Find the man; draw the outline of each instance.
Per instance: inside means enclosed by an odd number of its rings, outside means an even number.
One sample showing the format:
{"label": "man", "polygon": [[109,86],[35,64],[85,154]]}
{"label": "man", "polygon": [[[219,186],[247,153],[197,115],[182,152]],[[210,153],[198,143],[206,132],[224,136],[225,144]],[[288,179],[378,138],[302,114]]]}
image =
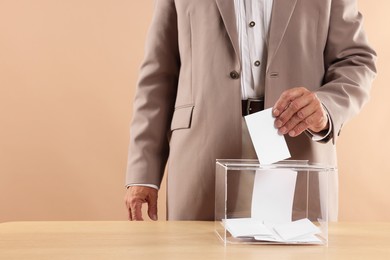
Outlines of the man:
{"label": "man", "polygon": [[[141,203],[148,203],[148,212],[151,219],[157,220],[157,191],[162,179],[168,156],[167,199],[167,216],[169,220],[213,220],[214,214],[215,159],[247,158],[248,138],[243,117],[249,113],[272,107],[276,126],[281,134],[285,134],[293,159],[302,159],[329,165],[337,165],[335,144],[345,122],[358,113],[368,99],[370,86],[375,75],[374,52],[368,45],[362,26],[362,18],[357,9],[355,0],[157,0],[154,17],[147,42],[145,59],[142,66],[134,104],[134,114],[132,123],[126,184],[128,188],[125,199],[130,220],[142,220]],[[332,176],[330,195],[330,219],[337,219],[337,176]]]}

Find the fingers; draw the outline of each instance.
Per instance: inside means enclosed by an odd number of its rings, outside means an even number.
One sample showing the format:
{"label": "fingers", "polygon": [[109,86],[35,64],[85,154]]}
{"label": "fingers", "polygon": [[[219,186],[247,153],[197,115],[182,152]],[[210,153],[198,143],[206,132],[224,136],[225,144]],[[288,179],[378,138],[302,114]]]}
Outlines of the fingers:
{"label": "fingers", "polygon": [[306,89],[304,88],[292,88],[282,93],[282,94],[278,100],[275,104],[273,108],[273,116],[278,117],[284,112],[291,106],[291,102],[302,96],[306,91]]}
{"label": "fingers", "polygon": [[126,207],[128,211],[128,219],[131,221],[141,221],[143,220],[142,215],[142,199],[141,199],[138,197],[134,196],[133,191],[130,189],[133,187],[131,187],[129,188],[128,189],[125,197],[125,201]]}
{"label": "fingers", "polygon": [[140,200],[134,200],[130,205],[131,212],[131,216],[132,220],[138,221],[142,221],[144,220],[142,216],[142,203],[144,203]]}
{"label": "fingers", "polygon": [[133,186],[128,188],[126,193],[125,200],[126,207],[128,211],[128,219],[132,221],[143,221],[142,212],[142,203],[148,203],[148,214],[153,220],[157,220],[157,190],[153,188],[141,186]]}
{"label": "fingers", "polygon": [[148,199],[148,214],[150,218],[151,219],[155,221],[158,220],[157,211],[157,190],[156,193],[151,193]]}
{"label": "fingers", "polygon": [[327,127],[327,120],[326,113],[324,110],[320,101],[315,94],[304,88],[294,88],[284,92],[276,103],[273,109],[273,114],[275,117],[275,127],[278,128],[280,134],[288,134],[293,137],[297,136],[306,130],[309,129],[317,133]]}

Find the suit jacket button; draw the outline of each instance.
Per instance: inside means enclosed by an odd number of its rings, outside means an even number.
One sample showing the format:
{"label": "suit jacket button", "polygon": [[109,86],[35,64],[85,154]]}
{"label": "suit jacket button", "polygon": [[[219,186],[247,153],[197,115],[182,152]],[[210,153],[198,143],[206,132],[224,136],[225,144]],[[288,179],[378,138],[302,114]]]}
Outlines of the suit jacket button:
{"label": "suit jacket button", "polygon": [[237,71],[233,71],[230,73],[230,77],[233,79],[238,79],[239,77],[239,73]]}

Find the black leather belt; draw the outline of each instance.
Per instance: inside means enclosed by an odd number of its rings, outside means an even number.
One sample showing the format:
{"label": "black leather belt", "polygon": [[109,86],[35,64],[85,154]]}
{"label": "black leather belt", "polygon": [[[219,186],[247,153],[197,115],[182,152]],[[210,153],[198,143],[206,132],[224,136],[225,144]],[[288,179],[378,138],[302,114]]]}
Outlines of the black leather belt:
{"label": "black leather belt", "polygon": [[244,116],[258,112],[264,110],[264,99],[258,98],[260,99],[252,99],[242,100],[242,116]]}

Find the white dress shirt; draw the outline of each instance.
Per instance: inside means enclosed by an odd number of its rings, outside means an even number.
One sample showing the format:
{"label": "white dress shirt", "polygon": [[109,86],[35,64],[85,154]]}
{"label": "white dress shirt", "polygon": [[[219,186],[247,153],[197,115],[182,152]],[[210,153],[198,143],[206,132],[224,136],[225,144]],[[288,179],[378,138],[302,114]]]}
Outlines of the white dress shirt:
{"label": "white dress shirt", "polygon": [[265,73],[267,60],[267,50],[269,29],[273,4],[273,0],[234,0],[237,28],[239,40],[240,56],[242,64],[241,78],[241,87],[242,99],[254,98],[264,96]]}

